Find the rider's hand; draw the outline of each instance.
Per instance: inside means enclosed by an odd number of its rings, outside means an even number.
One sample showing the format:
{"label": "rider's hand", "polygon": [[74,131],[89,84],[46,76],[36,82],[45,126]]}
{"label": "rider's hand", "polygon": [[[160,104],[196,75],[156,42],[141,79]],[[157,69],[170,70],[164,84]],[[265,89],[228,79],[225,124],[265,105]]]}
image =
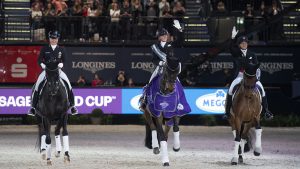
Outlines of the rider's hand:
{"label": "rider's hand", "polygon": [[40,65],[42,69],[45,69],[46,67],[47,66],[43,63],[40,64]]}
{"label": "rider's hand", "polygon": [[232,39],[234,39],[238,33],[240,31],[236,30],[236,29],[235,25],[232,30],[232,36],[231,34]]}
{"label": "rider's hand", "polygon": [[64,67],[63,66],[63,63],[59,63],[58,66],[60,68]]}
{"label": "rider's hand", "polygon": [[175,19],[173,22],[175,24],[173,26],[181,32],[182,32],[182,28],[178,20]]}

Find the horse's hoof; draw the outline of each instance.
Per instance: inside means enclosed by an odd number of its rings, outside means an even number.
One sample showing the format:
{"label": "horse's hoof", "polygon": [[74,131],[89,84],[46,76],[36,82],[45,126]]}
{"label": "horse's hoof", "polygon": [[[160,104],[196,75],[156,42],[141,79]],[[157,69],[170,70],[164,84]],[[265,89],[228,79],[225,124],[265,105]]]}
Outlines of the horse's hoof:
{"label": "horse's hoof", "polygon": [[153,150],[154,155],[155,154],[159,154],[160,152],[159,148],[157,147],[156,146]]}
{"label": "horse's hoof", "polygon": [[254,152],[255,157],[256,156],[260,156],[260,153],[255,151]]}
{"label": "horse's hoof", "polygon": [[163,166],[170,166],[169,163],[170,162],[167,162],[163,163]]}
{"label": "horse's hoof", "polygon": [[65,164],[66,163],[70,163],[70,157],[68,152],[65,152],[64,159]]}
{"label": "horse's hoof", "polygon": [[41,151],[41,156],[43,160],[46,160],[46,150],[44,149],[42,150]]}
{"label": "horse's hoof", "polygon": [[238,161],[238,158],[234,157],[233,157],[231,161],[231,165],[237,165]]}
{"label": "horse's hoof", "polygon": [[52,161],[49,159],[47,159],[47,165],[50,166],[52,165]]}
{"label": "horse's hoof", "polygon": [[243,163],[243,158],[240,154],[238,160],[239,163]]}
{"label": "horse's hoof", "polygon": [[58,151],[55,153],[55,157],[58,157],[56,158],[60,157],[60,151]]}
{"label": "horse's hoof", "polygon": [[181,148],[177,148],[177,149],[173,147],[173,150],[174,152],[178,152],[180,149]]}

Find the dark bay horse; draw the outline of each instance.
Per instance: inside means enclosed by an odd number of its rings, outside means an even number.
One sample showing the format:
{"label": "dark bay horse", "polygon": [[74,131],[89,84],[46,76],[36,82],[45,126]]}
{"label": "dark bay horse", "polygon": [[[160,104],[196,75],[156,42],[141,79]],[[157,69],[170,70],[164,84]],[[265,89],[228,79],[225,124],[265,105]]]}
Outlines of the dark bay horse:
{"label": "dark bay horse", "polygon": [[[169,166],[169,161],[167,149],[168,132],[173,125],[174,142],[173,151],[180,151],[179,128],[179,122],[180,118],[191,111],[190,107],[187,102],[184,94],[182,86],[177,78],[180,71],[180,66],[179,59],[170,54],[168,58],[167,56],[167,61],[163,67],[162,74],[155,77],[149,85],[149,87],[146,92],[147,106],[143,111],[146,122],[146,131],[145,146],[151,149],[153,148],[153,153],[158,155],[161,151],[161,159],[164,166]],[[165,122],[165,129],[163,129],[163,125]]]}
{"label": "dark bay horse", "polygon": [[69,141],[67,127],[67,123],[68,115],[67,113],[69,106],[68,98],[64,82],[59,78],[59,74],[60,70],[58,68],[53,70],[46,68],[45,73],[46,71],[46,80],[39,86],[43,87],[42,91],[39,96],[39,100],[37,106],[37,116],[39,131],[39,142],[40,150],[43,159],[47,159],[47,165],[52,165],[51,158],[51,139],[50,135],[51,125],[52,121],[56,121],[57,123],[55,130],[56,152],[55,156],[59,157],[62,150],[60,131],[62,127],[63,129],[62,133],[64,152],[64,158],[65,162],[70,162],[69,149]]}
{"label": "dark bay horse", "polygon": [[[254,149],[254,155],[258,156],[262,152],[261,143],[261,134],[262,130],[260,124],[260,114],[262,109],[261,102],[261,96],[257,85],[256,84],[257,81],[256,72],[258,65],[250,64],[245,70],[243,75],[243,79],[238,87],[238,88],[234,94],[233,99],[231,111],[231,116],[232,116],[229,120],[235,140],[234,141],[234,153],[231,162],[232,165],[237,165],[238,162],[242,163],[243,161],[244,147],[247,142],[246,140],[248,137],[249,131],[251,127],[256,127],[255,134],[256,139]],[[239,151],[239,146],[240,148],[240,154]]]}

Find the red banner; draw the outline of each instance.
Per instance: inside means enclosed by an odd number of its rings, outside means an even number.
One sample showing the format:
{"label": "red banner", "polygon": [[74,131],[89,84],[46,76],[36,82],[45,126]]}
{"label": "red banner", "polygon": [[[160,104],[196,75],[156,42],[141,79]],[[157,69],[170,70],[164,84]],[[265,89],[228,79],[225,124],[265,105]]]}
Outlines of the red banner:
{"label": "red banner", "polygon": [[23,83],[34,83],[36,80],[41,71],[41,69],[37,63],[38,56],[41,48],[40,46],[0,46],[0,82],[3,83],[16,83],[14,82]]}

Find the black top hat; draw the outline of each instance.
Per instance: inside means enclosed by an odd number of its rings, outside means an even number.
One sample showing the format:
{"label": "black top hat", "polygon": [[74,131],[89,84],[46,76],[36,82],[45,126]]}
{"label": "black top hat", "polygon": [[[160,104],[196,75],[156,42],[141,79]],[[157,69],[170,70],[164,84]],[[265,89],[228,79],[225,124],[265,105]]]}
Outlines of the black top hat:
{"label": "black top hat", "polygon": [[58,31],[51,31],[48,33],[48,37],[52,39],[56,39],[60,37],[60,33],[59,35]]}
{"label": "black top hat", "polygon": [[158,36],[162,36],[167,35],[169,34],[167,30],[164,28],[160,29],[158,32]]}
{"label": "black top hat", "polygon": [[239,44],[243,42],[249,43],[249,41],[247,37],[246,36],[242,36],[237,39],[237,43]]}

